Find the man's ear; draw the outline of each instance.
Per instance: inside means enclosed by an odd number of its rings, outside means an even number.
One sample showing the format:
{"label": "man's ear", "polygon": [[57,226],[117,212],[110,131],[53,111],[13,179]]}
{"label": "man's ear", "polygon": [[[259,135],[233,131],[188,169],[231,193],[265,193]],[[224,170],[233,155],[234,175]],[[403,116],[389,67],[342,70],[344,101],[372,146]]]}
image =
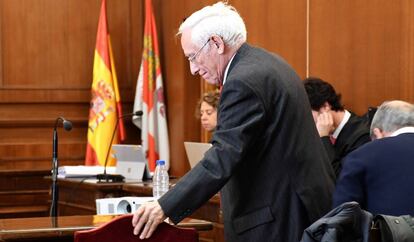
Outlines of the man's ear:
{"label": "man's ear", "polygon": [[378,139],[384,138],[385,136],[382,131],[378,128],[373,128],[373,140]]}
{"label": "man's ear", "polygon": [[224,42],[221,37],[215,35],[211,37],[211,41],[212,41],[214,45],[213,44],[213,48],[216,48],[217,49],[217,53],[219,54],[223,54],[224,52],[225,45]]}

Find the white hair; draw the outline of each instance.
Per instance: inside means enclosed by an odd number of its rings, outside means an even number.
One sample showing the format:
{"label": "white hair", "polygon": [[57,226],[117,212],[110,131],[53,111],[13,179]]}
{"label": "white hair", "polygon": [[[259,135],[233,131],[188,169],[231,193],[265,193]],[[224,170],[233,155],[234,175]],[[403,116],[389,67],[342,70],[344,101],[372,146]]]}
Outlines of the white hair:
{"label": "white hair", "polygon": [[243,20],[234,7],[222,2],[217,2],[216,4],[202,8],[202,9],[195,12],[180,25],[177,35],[180,35],[185,29],[191,28],[191,40],[195,45],[200,46],[206,43],[211,36],[216,35],[220,36],[223,39],[224,43],[231,47],[245,43],[247,34],[245,25]]}
{"label": "white hair", "polygon": [[406,127],[414,127],[414,105],[410,104],[410,103],[398,100],[392,101],[386,101],[379,107],[374,116],[372,122],[370,129],[371,137],[373,136],[373,129],[377,128],[385,132],[393,132],[401,128]]}

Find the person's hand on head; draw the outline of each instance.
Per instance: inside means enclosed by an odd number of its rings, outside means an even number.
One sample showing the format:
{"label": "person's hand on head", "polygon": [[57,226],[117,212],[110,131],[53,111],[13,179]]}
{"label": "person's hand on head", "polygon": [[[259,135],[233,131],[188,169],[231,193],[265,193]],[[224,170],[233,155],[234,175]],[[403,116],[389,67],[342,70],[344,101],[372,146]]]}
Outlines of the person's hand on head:
{"label": "person's hand on head", "polygon": [[140,232],[140,239],[145,239],[150,237],[153,233],[159,224],[163,222],[166,218],[166,217],[161,207],[157,201],[148,202],[143,204],[134,212],[132,221],[132,225],[134,228],[133,233],[137,236]]}
{"label": "person's hand on head", "polygon": [[335,130],[333,118],[332,114],[329,112],[320,112],[318,116],[316,122],[316,126],[320,137],[328,136]]}

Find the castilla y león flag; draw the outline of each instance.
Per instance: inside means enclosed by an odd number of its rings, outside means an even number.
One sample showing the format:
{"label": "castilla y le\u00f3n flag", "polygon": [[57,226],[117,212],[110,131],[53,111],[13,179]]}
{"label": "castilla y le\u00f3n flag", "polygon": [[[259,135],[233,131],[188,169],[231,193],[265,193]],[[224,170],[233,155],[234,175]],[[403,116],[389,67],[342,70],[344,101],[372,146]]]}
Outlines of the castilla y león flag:
{"label": "castilla y le\u00f3n flag", "polygon": [[166,114],[166,109],[164,101],[164,96],[159,54],[156,26],[152,6],[151,0],[145,0],[146,7],[145,10],[146,14],[145,18],[144,41],[142,60],[137,83],[135,101],[133,111],[143,111],[142,117],[134,117],[133,121],[141,130],[141,134],[142,146],[146,156],[149,165],[150,171],[154,171],[155,167],[155,163],[157,159],[164,159],[168,168],[169,166],[169,147]]}
{"label": "castilla y le\u00f3n flag", "polygon": [[99,19],[95,51],[94,56],[93,76],[91,105],[89,113],[88,134],[88,140],[85,161],[85,165],[104,165],[107,158],[107,165],[114,165],[115,161],[114,157],[107,152],[110,151],[112,134],[115,134],[112,144],[124,139],[125,133],[122,120],[119,120],[118,131],[115,130],[118,117],[122,115],[118,86],[110,39],[107,27],[106,8],[106,0],[102,0],[101,10]]}

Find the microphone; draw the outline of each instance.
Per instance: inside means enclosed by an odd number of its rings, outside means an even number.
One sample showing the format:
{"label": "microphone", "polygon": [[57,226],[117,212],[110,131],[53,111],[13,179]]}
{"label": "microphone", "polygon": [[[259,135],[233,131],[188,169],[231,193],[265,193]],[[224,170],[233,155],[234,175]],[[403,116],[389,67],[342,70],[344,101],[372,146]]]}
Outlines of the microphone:
{"label": "microphone", "polygon": [[63,121],[63,126],[66,131],[70,131],[72,128],[72,123],[69,121],[61,117],[61,118]]}
{"label": "microphone", "polygon": [[58,188],[57,184],[58,164],[58,142],[57,127],[59,123],[59,121],[62,121],[63,127],[66,131],[70,131],[72,128],[72,123],[64,118],[62,117],[58,117],[55,122],[54,128],[53,131],[53,140],[52,144],[53,148],[52,155],[52,189],[51,194],[52,198],[50,212],[50,216],[53,217],[57,217],[58,213]]}
{"label": "microphone", "polygon": [[143,115],[143,111],[139,110],[141,111],[136,111],[132,113],[125,114],[118,117],[116,121],[115,127],[112,134],[111,138],[106,155],[104,166],[104,172],[101,174],[97,174],[96,179],[100,182],[123,182],[124,180],[124,176],[117,174],[107,174],[106,167],[107,169],[107,164],[110,152],[112,147],[112,143],[117,129],[119,124],[119,120],[120,120],[126,117],[133,116],[141,116]]}

